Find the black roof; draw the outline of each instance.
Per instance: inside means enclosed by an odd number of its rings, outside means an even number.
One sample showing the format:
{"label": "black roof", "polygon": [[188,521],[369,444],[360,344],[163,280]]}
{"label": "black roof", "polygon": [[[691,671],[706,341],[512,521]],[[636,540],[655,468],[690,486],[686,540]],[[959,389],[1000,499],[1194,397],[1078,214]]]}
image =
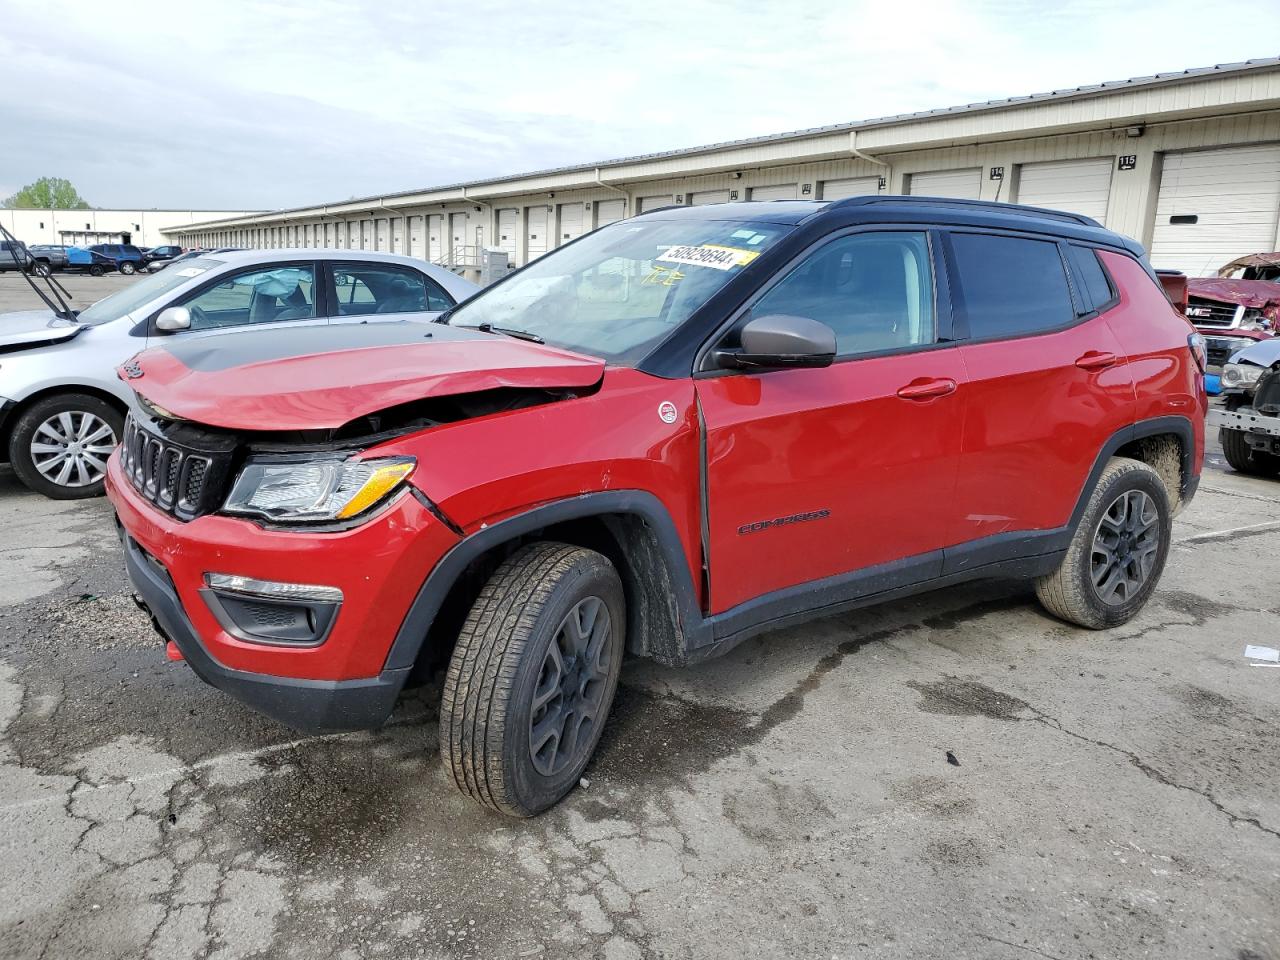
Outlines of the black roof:
{"label": "black roof", "polygon": [[1126,249],[1140,257],[1146,252],[1136,241],[1107,229],[1090,217],[1068,212],[1001,202],[907,195],[870,195],[830,201],[795,200],[736,202],[691,206],[667,206],[639,215],[663,219],[724,220],[796,225],[806,221],[831,218],[846,223],[906,222],[958,226],[984,226],[1040,233]]}

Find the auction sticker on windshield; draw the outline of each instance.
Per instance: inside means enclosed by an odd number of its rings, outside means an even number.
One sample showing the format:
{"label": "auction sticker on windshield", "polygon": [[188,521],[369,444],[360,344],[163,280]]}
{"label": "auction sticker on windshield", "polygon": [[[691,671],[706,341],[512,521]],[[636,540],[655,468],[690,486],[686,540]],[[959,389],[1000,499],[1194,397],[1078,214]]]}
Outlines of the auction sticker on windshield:
{"label": "auction sticker on windshield", "polygon": [[198,276],[207,271],[202,268],[189,267],[181,269],[177,273],[177,275],[186,278],[190,278]]}
{"label": "auction sticker on windshield", "polygon": [[659,262],[672,263],[709,267],[721,270],[727,270],[748,264],[758,256],[759,252],[717,245],[704,244],[699,246],[687,245],[674,246],[655,259]]}

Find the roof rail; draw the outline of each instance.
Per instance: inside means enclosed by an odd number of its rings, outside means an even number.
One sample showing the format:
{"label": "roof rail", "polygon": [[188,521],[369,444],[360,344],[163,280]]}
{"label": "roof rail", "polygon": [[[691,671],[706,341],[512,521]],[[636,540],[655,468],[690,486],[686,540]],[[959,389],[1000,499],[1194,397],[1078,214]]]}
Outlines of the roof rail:
{"label": "roof rail", "polygon": [[965,208],[980,208],[987,211],[1006,215],[1023,216],[1064,221],[1092,227],[1102,228],[1102,224],[1090,217],[1063,211],[1003,202],[913,195],[886,195],[882,196],[856,196],[833,201],[831,207],[870,205],[880,203],[914,203],[933,206],[947,206]]}

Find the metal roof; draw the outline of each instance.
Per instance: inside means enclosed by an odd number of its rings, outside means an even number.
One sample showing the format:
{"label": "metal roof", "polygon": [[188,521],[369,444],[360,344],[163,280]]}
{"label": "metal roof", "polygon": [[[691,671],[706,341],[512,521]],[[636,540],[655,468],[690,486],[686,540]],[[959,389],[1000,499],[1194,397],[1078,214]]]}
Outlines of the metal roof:
{"label": "metal roof", "polygon": [[[347,207],[422,194],[507,183],[526,179],[560,174],[604,170],[633,163],[698,155],[730,148],[788,141],[819,135],[860,130],[970,113],[999,110],[1032,104],[1099,95],[1151,86],[1280,67],[1280,56],[1182,70],[980,102],[835,124],[600,161],[575,164],[486,178],[268,211],[267,215],[310,212],[326,206]],[[206,224],[192,224],[187,227],[200,227]],[[220,221],[208,221],[210,226]]]}

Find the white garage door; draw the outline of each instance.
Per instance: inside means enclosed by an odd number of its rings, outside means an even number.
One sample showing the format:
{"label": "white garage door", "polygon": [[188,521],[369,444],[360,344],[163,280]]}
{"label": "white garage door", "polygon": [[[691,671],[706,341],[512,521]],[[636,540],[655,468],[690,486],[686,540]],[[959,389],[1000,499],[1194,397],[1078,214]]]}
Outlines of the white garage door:
{"label": "white garage door", "polygon": [[616,222],[624,218],[625,206],[625,201],[621,199],[598,201],[595,205],[595,222],[597,228]]}
{"label": "white garage door", "polygon": [[689,205],[702,205],[729,202],[729,190],[715,190],[709,191],[694,192],[689,194]]}
{"label": "white garage door", "polygon": [[395,253],[402,254],[406,253],[405,249],[404,226],[405,222],[403,217],[396,217],[391,220],[391,251]]}
{"label": "white garage door", "polygon": [[788,200],[796,199],[798,195],[797,183],[753,187],[750,192],[750,200],[755,201]]}
{"label": "white garage door", "polygon": [[373,219],[362,220],[362,249],[375,249],[375,224]]}
{"label": "white garage door", "polygon": [[1239,256],[1251,253],[1274,251],[1277,243],[1277,219],[1280,206],[1280,145],[1273,145],[1168,154],[1164,158],[1150,257],[1154,267],[1180,269],[1192,276],[1212,275],[1217,268]]}
{"label": "white garage door", "polygon": [[459,261],[465,256],[466,232],[467,217],[465,213],[451,213],[449,217],[448,245],[446,253],[452,263]]}
{"label": "white garage door", "polygon": [[879,191],[879,176],[873,176],[823,181],[821,189],[821,200],[830,201],[854,196],[877,195]]}
{"label": "white garage door", "polygon": [[410,256],[421,259],[426,257],[425,216],[412,216],[408,218],[409,244]]}
{"label": "white garage door", "polygon": [[980,168],[966,169],[914,174],[910,174],[908,192],[913,195],[966,199],[980,199],[981,172]]}
{"label": "white garage door", "polygon": [[375,221],[375,242],[374,249],[378,251],[385,251],[389,250],[389,246],[388,242],[390,229],[388,219],[380,218]]}
{"label": "white garage door", "polygon": [[548,223],[547,208],[544,206],[526,208],[526,263],[547,252],[548,247],[547,243]]}
{"label": "white garage door", "polygon": [[431,262],[440,262],[444,255],[443,232],[444,228],[443,215],[436,214],[427,216],[428,253],[426,258]]}
{"label": "white garage door", "polygon": [[582,235],[584,219],[584,208],[581,202],[563,204],[559,205],[559,228],[556,240],[556,245],[563,245]]}
{"label": "white garage door", "polygon": [[1083,214],[1104,223],[1107,211],[1112,171],[1114,161],[1112,157],[1062,161],[1024,164],[1020,167],[1017,198],[1018,203]]}
{"label": "white garage door", "polygon": [[665,195],[646,196],[638,198],[638,209],[641,213],[662,207],[671,205],[673,202],[673,197],[670,193]]}
{"label": "white garage door", "polygon": [[515,264],[517,249],[517,209],[500,209],[497,213],[497,246],[508,254],[510,264]]}

